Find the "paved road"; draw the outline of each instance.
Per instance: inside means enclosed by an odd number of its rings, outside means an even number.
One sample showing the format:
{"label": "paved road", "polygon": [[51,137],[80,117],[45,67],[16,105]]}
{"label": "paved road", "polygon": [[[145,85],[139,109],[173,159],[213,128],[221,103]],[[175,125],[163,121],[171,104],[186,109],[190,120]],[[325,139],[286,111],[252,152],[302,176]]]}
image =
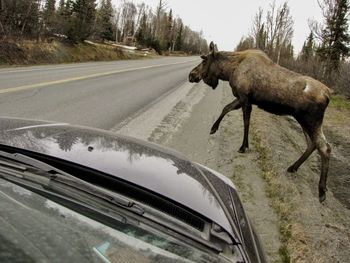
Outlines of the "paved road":
{"label": "paved road", "polygon": [[129,117],[150,105],[158,98],[178,88],[187,81],[188,73],[192,67],[198,63],[198,59],[194,57],[179,58],[173,57],[166,58],[108,62],[99,62],[15,68],[0,69],[0,112],[1,116],[21,117],[56,121],[60,121],[106,129],[110,129]]}

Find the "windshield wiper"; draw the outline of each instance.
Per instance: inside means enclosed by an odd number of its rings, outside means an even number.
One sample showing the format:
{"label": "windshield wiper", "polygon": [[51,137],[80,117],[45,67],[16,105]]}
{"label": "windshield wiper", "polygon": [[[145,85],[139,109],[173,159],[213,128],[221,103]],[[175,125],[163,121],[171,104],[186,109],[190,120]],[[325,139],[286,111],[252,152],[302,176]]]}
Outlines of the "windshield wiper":
{"label": "windshield wiper", "polygon": [[[82,191],[116,205],[131,210],[136,213],[141,215],[145,212],[140,206],[128,198],[118,195],[107,190],[84,181],[50,165],[25,155],[17,153],[9,153],[0,151],[0,157],[4,157],[5,159],[0,160],[0,171],[30,181],[34,183],[38,183],[46,188],[60,190],[57,183]],[[14,171],[20,172],[19,174]],[[15,161],[14,163],[10,161]],[[6,159],[10,160],[6,161]],[[61,187],[61,189],[65,187]]]}
{"label": "windshield wiper", "polygon": [[[193,231],[184,224],[151,207],[145,206],[119,194],[89,183],[46,163],[19,153],[9,153],[0,150],[0,176],[7,180],[24,186],[23,181],[33,184],[40,185],[46,192],[39,189],[35,186],[29,186],[32,190],[35,189],[41,193],[45,192],[49,196],[62,195],[68,199],[77,201],[95,209],[110,214],[119,210],[114,206],[127,210],[123,212],[135,219],[135,216],[140,216],[150,224],[151,223],[153,227],[161,229],[166,232],[174,231],[206,247],[219,253],[223,250],[220,246],[204,239],[198,235],[193,235]],[[132,216],[128,211],[137,215]],[[177,233],[176,237],[182,239]]]}

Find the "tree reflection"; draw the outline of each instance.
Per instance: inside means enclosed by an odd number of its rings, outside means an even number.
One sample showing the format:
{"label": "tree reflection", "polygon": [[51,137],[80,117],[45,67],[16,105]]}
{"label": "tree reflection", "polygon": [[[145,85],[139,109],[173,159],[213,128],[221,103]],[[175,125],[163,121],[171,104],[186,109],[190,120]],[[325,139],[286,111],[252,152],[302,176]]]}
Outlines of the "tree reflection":
{"label": "tree reflection", "polygon": [[[211,192],[206,180],[201,172],[190,162],[175,154],[168,152],[156,145],[148,143],[140,143],[136,140],[121,136],[116,136],[109,133],[101,133],[94,130],[83,130],[78,128],[70,127],[66,130],[61,126],[54,127],[50,127],[12,130],[7,132],[0,133],[0,141],[4,144],[46,154],[50,154],[50,147],[58,146],[59,149],[65,152],[77,150],[78,154],[85,146],[87,151],[89,147],[100,152],[106,152],[110,151],[119,152],[123,152],[127,157],[127,162],[132,163],[137,161],[144,157],[157,157],[165,160],[176,168],[176,172],[179,176],[180,174],[189,175],[194,179],[200,183],[202,192],[211,203],[217,203]],[[176,187],[182,187],[177,185]]]}
{"label": "tree reflection", "polygon": [[78,137],[70,136],[62,136],[58,135],[53,137],[56,139],[56,143],[58,144],[60,149],[66,152],[71,151],[74,144],[78,143],[79,138]]}

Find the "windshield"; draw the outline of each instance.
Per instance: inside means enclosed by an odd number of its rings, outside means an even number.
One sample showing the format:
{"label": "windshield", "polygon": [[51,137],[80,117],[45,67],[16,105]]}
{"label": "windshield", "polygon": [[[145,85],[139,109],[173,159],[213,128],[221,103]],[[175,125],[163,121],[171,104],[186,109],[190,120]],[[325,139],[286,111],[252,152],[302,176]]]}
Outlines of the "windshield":
{"label": "windshield", "polygon": [[[270,0],[222,1],[156,0],[0,0],[0,150],[9,147],[17,148],[19,153],[31,152],[33,156],[94,185],[135,200],[194,228],[199,242],[221,248],[231,242],[240,247],[243,258],[255,262],[266,252],[268,262],[293,261],[298,258],[313,262],[316,257],[318,262],[350,262],[350,56],[350,0]],[[118,230],[130,237],[181,257],[186,253],[172,251],[161,246],[165,242],[151,242]],[[192,232],[183,226],[181,234],[190,240]],[[223,231],[211,233],[213,223],[219,225]],[[88,176],[80,170],[86,170],[101,177]],[[92,246],[107,248],[102,238],[100,243]],[[218,244],[210,240],[213,236],[223,242]],[[212,168],[208,173],[197,164]],[[202,236],[206,226],[211,229]],[[93,249],[93,255],[103,258]],[[111,251],[111,243],[104,252]]]}
{"label": "windshield", "polygon": [[0,262],[7,262],[129,262],[212,262],[219,261],[213,257],[165,234],[147,227],[139,223],[139,225],[120,222],[113,221],[113,227],[105,225],[28,190],[4,180],[0,178],[0,219],[2,226],[0,230]]}

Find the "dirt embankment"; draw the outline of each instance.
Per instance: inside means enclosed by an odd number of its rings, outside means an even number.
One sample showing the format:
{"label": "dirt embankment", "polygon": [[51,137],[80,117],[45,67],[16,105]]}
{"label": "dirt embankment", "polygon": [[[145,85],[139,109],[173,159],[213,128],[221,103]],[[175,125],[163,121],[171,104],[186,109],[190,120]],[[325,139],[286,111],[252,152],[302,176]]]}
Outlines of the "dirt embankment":
{"label": "dirt embankment", "polygon": [[[173,134],[166,129],[163,137],[157,137],[156,142],[165,144],[182,152],[191,159],[208,166],[231,178],[238,188],[248,214],[259,232],[270,262],[350,262],[350,162],[350,109],[338,109],[331,104],[327,111],[324,128],[326,136],[333,149],[328,180],[328,190],[326,202],[321,205],[318,200],[318,183],[320,172],[320,162],[317,151],[303,164],[295,174],[290,174],[285,171],[302,153],[306,147],[304,136],[298,124],[291,118],[272,115],[253,107],[250,136],[250,148],[247,153],[240,155],[237,151],[242,142],[243,134],[242,111],[230,112],[224,119],[216,134],[209,135],[210,127],[219,115],[223,106],[234,99],[226,82],[221,84],[214,92],[207,87],[198,86],[193,88],[207,88],[207,95],[193,109],[190,115]],[[165,122],[179,122],[174,113],[171,118],[167,118]],[[180,104],[176,111],[181,111]]]}
{"label": "dirt embankment", "polygon": [[[343,186],[345,181],[349,186],[349,177],[350,167],[348,162],[349,148],[344,147],[349,139],[349,133],[340,135],[336,127],[331,125],[331,119],[329,113],[338,110],[330,109],[325,120],[325,132],[328,140],[332,146],[333,151],[328,179],[328,186],[327,201],[323,204],[318,203],[318,183],[320,171],[320,163],[319,156],[315,153],[300,167],[297,173],[293,174],[286,173],[286,168],[300,156],[306,147],[301,130],[294,120],[270,115],[257,110],[253,120],[253,129],[260,156],[260,162],[263,176],[267,182],[267,192],[271,200],[271,204],[279,215],[281,238],[287,248],[288,255],[286,261],[299,262],[349,262],[350,254],[350,210],[346,207],[350,197],[350,189]],[[337,140],[339,144],[338,136],[342,137],[341,142],[341,150],[336,146]],[[342,115],[347,115],[343,112],[337,112]]]}
{"label": "dirt embankment", "polygon": [[123,52],[121,49],[111,45],[86,43],[70,44],[55,40],[47,42],[25,41],[18,42],[10,41],[0,41],[0,66],[19,65],[47,64],[56,63],[86,62],[89,61],[104,61],[125,59],[139,57],[137,54],[132,54],[127,52]]}

